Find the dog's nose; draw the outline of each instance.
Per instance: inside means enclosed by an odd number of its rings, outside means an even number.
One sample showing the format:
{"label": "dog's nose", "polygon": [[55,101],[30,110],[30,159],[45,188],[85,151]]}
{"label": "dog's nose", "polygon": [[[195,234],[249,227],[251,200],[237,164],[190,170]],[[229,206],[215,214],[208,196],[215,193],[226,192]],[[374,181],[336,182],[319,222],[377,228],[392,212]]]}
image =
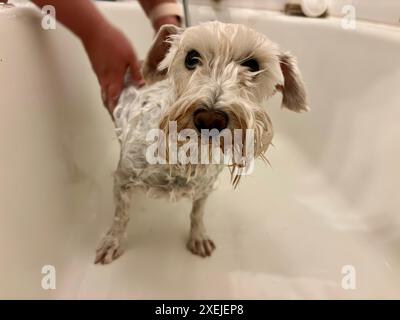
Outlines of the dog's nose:
{"label": "dog's nose", "polygon": [[199,109],[194,112],[194,123],[198,131],[201,132],[201,129],[206,129],[210,130],[212,129],[216,129],[221,132],[223,129],[227,128],[228,122],[228,116],[225,112],[217,110]]}

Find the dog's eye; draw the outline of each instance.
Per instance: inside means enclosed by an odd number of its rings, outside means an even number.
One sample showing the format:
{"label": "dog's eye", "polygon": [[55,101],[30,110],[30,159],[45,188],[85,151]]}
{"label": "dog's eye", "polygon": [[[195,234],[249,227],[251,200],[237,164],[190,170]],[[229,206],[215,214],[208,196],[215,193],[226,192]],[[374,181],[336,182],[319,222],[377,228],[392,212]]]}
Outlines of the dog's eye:
{"label": "dog's eye", "polygon": [[249,59],[241,63],[241,65],[248,68],[251,72],[255,72],[259,71],[259,65],[257,61],[258,60],[253,59]]}
{"label": "dog's eye", "polygon": [[186,68],[193,71],[200,62],[200,55],[196,50],[192,50],[190,51],[189,51],[185,59],[185,64]]}

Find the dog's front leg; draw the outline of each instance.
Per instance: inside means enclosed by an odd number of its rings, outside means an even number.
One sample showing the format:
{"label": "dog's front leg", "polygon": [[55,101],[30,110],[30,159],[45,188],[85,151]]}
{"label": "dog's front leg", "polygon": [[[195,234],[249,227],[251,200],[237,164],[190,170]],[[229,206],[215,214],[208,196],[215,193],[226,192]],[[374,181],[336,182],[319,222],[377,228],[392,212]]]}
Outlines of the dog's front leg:
{"label": "dog's front leg", "polygon": [[190,217],[191,219],[190,237],[187,246],[192,253],[203,257],[210,256],[216,247],[214,243],[207,235],[203,221],[204,209],[207,198],[207,195],[206,197],[193,201],[192,209]]}
{"label": "dog's front leg", "polygon": [[114,192],[116,208],[113,222],[111,227],[107,233],[100,242],[96,250],[96,254],[95,263],[108,264],[123,254],[124,250],[123,246],[126,239],[126,230],[129,220],[129,208],[132,194],[132,190],[126,185],[120,185],[115,178],[114,188]]}

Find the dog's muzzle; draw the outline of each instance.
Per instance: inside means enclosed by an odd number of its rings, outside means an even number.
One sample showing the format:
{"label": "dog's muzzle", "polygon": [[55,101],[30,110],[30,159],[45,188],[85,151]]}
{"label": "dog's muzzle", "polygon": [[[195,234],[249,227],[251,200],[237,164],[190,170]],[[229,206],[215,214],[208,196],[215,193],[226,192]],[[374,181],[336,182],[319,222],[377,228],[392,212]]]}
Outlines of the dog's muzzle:
{"label": "dog's muzzle", "polygon": [[222,111],[202,108],[195,111],[193,115],[193,119],[195,126],[200,133],[202,129],[207,129],[209,130],[216,129],[219,131],[221,131],[227,127],[229,119],[228,115]]}

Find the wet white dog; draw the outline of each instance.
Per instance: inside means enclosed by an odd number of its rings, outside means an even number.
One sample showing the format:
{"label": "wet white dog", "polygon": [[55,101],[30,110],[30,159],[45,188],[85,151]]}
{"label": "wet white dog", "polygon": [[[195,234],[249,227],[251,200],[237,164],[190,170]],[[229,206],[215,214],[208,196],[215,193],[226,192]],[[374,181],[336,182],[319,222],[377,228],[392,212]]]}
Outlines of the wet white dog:
{"label": "wet white dog", "polygon": [[[129,217],[128,211],[132,193],[136,190],[143,190],[150,196],[166,196],[175,200],[181,197],[189,197],[193,200],[190,234],[187,246],[192,253],[205,257],[210,256],[215,248],[214,242],[208,237],[203,222],[204,209],[207,198],[219,173],[224,168],[224,163],[208,164],[200,161],[188,163],[171,162],[171,147],[169,143],[164,163],[152,163],[149,159],[149,146],[153,143],[147,138],[151,130],[158,129],[169,134],[171,130],[171,123],[176,122],[178,132],[190,129],[197,137],[204,137],[203,131],[213,130],[232,132],[236,130],[252,130],[252,148],[255,157],[262,157],[272,140],[272,127],[270,119],[260,103],[280,90],[283,97],[283,106],[297,112],[308,110],[304,85],[294,57],[281,51],[278,46],[259,33],[242,25],[226,24],[218,22],[209,22],[183,30],[171,25],[162,27],[155,39],[143,67],[143,72],[147,86],[140,90],[130,87],[124,90],[114,114],[118,137],[121,144],[120,162],[115,173],[114,192],[116,205],[115,216],[111,227],[98,246],[95,262],[105,264],[111,262],[122,254]],[[240,162],[232,161],[233,185],[238,183],[240,175],[233,173]],[[211,136],[201,142],[195,142],[198,146],[211,143]],[[179,140],[178,145],[190,138],[190,134],[186,134],[186,139]],[[240,142],[247,146],[246,135]],[[222,149],[226,140],[217,147]]]}

